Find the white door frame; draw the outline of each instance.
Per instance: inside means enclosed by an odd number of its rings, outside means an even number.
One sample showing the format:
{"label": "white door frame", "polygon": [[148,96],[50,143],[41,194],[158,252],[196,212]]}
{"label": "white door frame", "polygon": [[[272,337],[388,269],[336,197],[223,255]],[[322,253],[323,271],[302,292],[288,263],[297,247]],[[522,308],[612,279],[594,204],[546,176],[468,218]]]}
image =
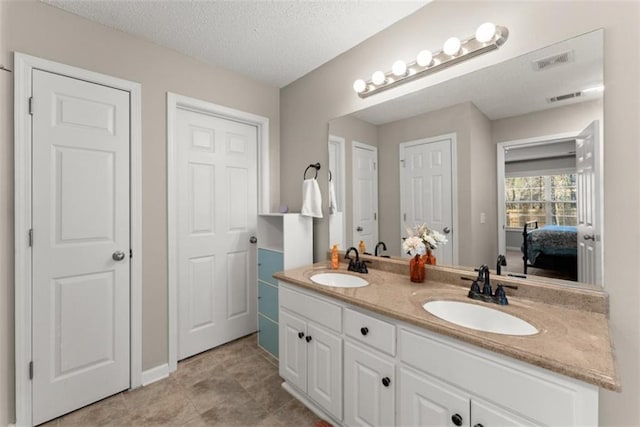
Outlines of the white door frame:
{"label": "white door frame", "polygon": [[498,253],[506,254],[505,194],[504,181],[505,173],[505,152],[510,148],[522,146],[532,146],[552,143],[555,141],[559,142],[571,139],[576,139],[580,133],[580,132],[568,132],[530,138],[498,142],[497,145],[497,193],[498,232]]}
{"label": "white door frame", "polygon": [[[337,153],[336,165],[333,165],[333,174],[334,186],[336,182],[335,179],[336,174],[339,178],[335,189],[338,193],[337,198],[337,202],[339,206],[338,212],[342,214],[342,240],[346,243],[346,225],[347,227],[345,215],[346,197],[345,195],[346,191],[346,141],[344,138],[330,134],[328,142],[328,147],[336,146],[336,155]],[[334,241],[330,236],[329,248],[331,248]],[[332,171],[332,166],[329,161],[329,170]],[[332,221],[330,217],[328,221]]]}
{"label": "white door frame", "polygon": [[16,52],[14,58],[14,133],[15,243],[15,349],[16,425],[32,425],[32,384],[29,378],[29,367],[32,351],[32,303],[31,274],[32,256],[28,230],[32,228],[32,208],[31,169],[32,139],[31,118],[29,112],[29,98],[32,92],[32,70],[37,69],[130,92],[130,242],[133,253],[130,265],[130,308],[131,312],[130,335],[131,344],[130,355],[130,388],[141,386],[142,368],[142,348],[141,329],[142,325],[141,258],[142,251],[141,214],[141,84]]}
{"label": "white door frame", "polygon": [[[453,238],[451,242],[453,246],[453,265],[459,265],[459,236],[458,193],[457,154],[457,133],[450,133],[433,137],[423,138],[416,140],[403,142],[399,144],[399,158],[403,161],[404,150],[409,147],[441,141],[447,139],[451,139],[451,185],[452,207],[452,218]],[[399,167],[399,174],[401,206],[400,229],[400,237],[406,232],[406,226],[402,217],[402,212],[404,211],[403,188],[403,168]],[[407,254],[401,254],[404,258]]]}
{"label": "white door frame", "polygon": [[176,142],[174,137],[175,132],[177,109],[179,108],[249,124],[257,127],[258,144],[257,162],[258,166],[258,214],[268,213],[270,209],[269,128],[269,118],[249,113],[197,99],[173,93],[167,91],[167,185],[168,229],[168,324],[169,328],[168,341],[168,370],[165,375],[177,369],[178,353],[178,290],[177,223],[177,174],[178,164]]}

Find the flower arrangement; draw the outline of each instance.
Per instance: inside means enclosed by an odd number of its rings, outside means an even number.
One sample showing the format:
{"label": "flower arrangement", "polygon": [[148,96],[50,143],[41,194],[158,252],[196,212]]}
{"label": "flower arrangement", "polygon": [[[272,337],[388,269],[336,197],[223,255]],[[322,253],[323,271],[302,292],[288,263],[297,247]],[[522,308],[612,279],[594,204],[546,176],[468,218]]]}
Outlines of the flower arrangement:
{"label": "flower arrangement", "polygon": [[408,236],[403,243],[403,250],[412,256],[419,255],[424,255],[427,250],[433,250],[442,245],[447,243],[448,241],[444,235],[437,231],[429,228],[426,224],[418,225],[414,229],[407,227]]}

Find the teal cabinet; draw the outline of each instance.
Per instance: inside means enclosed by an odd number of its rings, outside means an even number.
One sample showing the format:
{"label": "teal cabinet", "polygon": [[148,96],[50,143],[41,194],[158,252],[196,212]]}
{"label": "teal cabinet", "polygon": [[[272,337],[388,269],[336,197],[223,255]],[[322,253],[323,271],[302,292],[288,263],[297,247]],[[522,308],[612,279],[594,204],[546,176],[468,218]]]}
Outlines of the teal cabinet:
{"label": "teal cabinet", "polygon": [[279,353],[278,348],[279,343],[278,324],[260,314],[259,313],[258,318],[259,335],[258,333],[258,344],[276,358],[278,358]]}
{"label": "teal cabinet", "polygon": [[273,278],[273,274],[284,270],[283,255],[281,252],[264,249],[258,249],[258,276],[259,280],[266,283],[270,283],[277,286],[277,280]]}
{"label": "teal cabinet", "polygon": [[258,324],[258,345],[278,359],[279,333],[279,314],[278,281],[272,277],[274,273],[312,264],[313,260],[313,221],[311,217],[303,216],[297,213],[267,213],[258,215],[257,230],[257,264]]}
{"label": "teal cabinet", "polygon": [[278,290],[277,286],[273,286],[259,281],[258,286],[258,312],[263,315],[272,320],[278,323]]}

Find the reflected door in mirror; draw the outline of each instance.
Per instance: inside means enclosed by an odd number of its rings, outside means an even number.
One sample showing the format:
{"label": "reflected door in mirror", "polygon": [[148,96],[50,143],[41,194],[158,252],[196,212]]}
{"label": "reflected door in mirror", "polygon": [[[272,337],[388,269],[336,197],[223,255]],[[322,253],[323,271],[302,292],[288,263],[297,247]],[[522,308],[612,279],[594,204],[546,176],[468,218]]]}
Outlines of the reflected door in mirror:
{"label": "reflected door in mirror", "polygon": [[377,164],[377,148],[369,145],[354,142],[353,142],[353,226],[354,228],[352,246],[356,246],[360,241],[364,242],[368,252],[372,253],[373,249],[378,241],[378,222],[377,218],[378,206],[378,187]]}
{"label": "reflected door in mirror", "polygon": [[442,233],[447,237],[448,243],[438,247],[435,253],[440,263],[447,265],[453,264],[454,243],[452,237],[452,204],[453,198],[452,189],[452,139],[448,137],[437,137],[404,143],[400,145],[400,157],[402,161],[401,178],[401,202],[403,211],[401,228],[405,237],[405,228],[423,224]]}

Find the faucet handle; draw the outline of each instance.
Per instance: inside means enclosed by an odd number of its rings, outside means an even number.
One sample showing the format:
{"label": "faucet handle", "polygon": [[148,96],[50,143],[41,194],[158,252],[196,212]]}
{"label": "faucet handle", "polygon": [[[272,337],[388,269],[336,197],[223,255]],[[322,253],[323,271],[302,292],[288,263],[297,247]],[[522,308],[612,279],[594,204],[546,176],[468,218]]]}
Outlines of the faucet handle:
{"label": "faucet handle", "polygon": [[368,269],[366,263],[372,264],[372,262],[371,261],[363,260],[362,262],[361,260],[359,271],[361,273],[366,274],[368,273]]}
{"label": "faucet handle", "polygon": [[508,301],[504,289],[504,285],[500,284],[498,284],[495,292],[494,297],[497,303],[501,305],[508,305]]}

